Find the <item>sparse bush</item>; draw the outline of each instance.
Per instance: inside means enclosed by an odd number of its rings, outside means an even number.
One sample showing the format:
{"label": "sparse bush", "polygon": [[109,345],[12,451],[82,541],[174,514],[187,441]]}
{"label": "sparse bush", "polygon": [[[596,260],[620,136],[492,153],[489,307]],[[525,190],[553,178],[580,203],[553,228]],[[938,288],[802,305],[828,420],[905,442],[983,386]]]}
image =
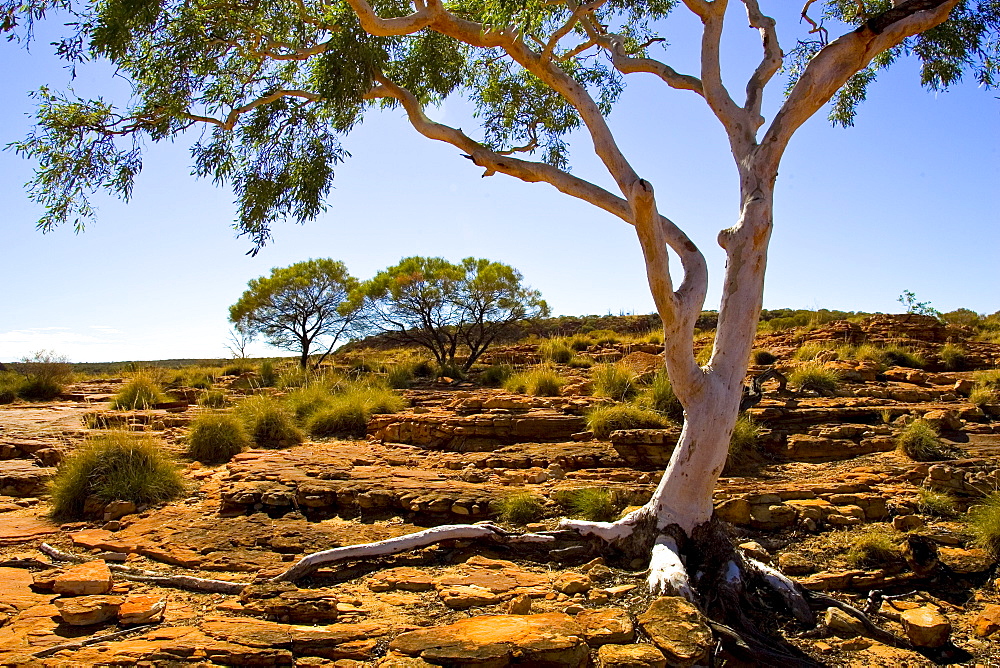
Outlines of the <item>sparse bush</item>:
{"label": "sparse bush", "polygon": [[512,366],[507,364],[500,364],[487,367],[480,375],[479,379],[482,385],[489,387],[497,387],[501,386],[514,374],[514,370]]}
{"label": "sparse bush", "polygon": [[526,491],[511,494],[494,502],[492,510],[499,519],[512,524],[521,525],[541,519],[544,513],[543,499]]}
{"label": "sparse bush", "polygon": [[788,377],[788,383],[799,390],[814,390],[822,394],[827,394],[835,392],[840,382],[839,374],[834,370],[826,368],[822,363],[811,362],[797,367]]}
{"label": "sparse bush", "polygon": [[595,367],[591,376],[594,387],[594,396],[611,398],[617,401],[626,401],[638,394],[637,379],[635,372],[627,366],[620,364],[602,364]]}
{"label": "sparse bush", "polygon": [[191,422],[191,431],[188,437],[188,454],[192,459],[204,463],[228,462],[233,456],[251,447],[251,441],[242,424],[235,416],[222,413],[207,413],[198,416]]}
{"label": "sparse bush", "polygon": [[751,357],[753,364],[760,366],[772,365],[778,360],[777,356],[773,353],[767,350],[758,349],[751,352]]}
{"label": "sparse bush", "polygon": [[564,383],[564,379],[549,367],[541,366],[513,375],[505,381],[503,387],[509,392],[539,396],[558,396]]}
{"label": "sparse bush", "polygon": [[745,415],[740,415],[737,420],[730,440],[729,453],[730,457],[742,455],[756,450],[758,445],[758,441],[760,434],[760,429],[758,425],[751,420],[749,416]]}
{"label": "sparse bush", "polygon": [[290,413],[286,407],[274,399],[263,395],[256,395],[243,400],[235,407],[235,413],[242,421],[248,434],[256,445],[263,448],[277,448],[288,447],[301,443],[304,439],[302,432],[297,428]]}
{"label": "sparse bush", "polygon": [[574,516],[591,521],[609,521],[617,518],[622,509],[622,505],[618,501],[612,491],[606,489],[590,487],[571,490],[565,494],[565,501],[559,500],[568,507]]}
{"label": "sparse bush", "polygon": [[890,525],[874,523],[844,533],[844,537],[848,547],[845,557],[848,563],[855,568],[878,568],[902,560],[902,554],[899,544],[899,534]]}
{"label": "sparse bush", "polygon": [[606,439],[612,431],[627,429],[665,428],[672,425],[671,420],[652,410],[631,404],[621,404],[612,406],[598,406],[591,410],[587,416],[588,427],[597,438]]}
{"label": "sparse bush", "polygon": [[154,374],[147,371],[139,371],[134,373],[114,397],[111,402],[111,408],[121,410],[145,410],[156,404],[164,402],[165,398]]}
{"label": "sparse bush", "polygon": [[982,504],[974,506],[966,516],[966,522],[968,530],[973,536],[973,544],[977,547],[984,549],[995,559],[1000,558],[1000,492],[994,492],[983,500]]}
{"label": "sparse bush", "polygon": [[641,404],[668,417],[678,423],[683,421],[683,406],[675,394],[668,376],[665,370],[659,370],[649,386],[645,389],[640,400]]}
{"label": "sparse bush", "polygon": [[158,441],[148,435],[129,432],[113,431],[93,437],[61,464],[49,486],[52,502],[52,514],[58,518],[81,518],[88,497],[94,497],[103,503],[118,500],[132,501],[137,504],[155,503],[173,498],[183,491],[183,481],[174,463],[162,449]]}
{"label": "sparse bush", "polygon": [[263,387],[274,387],[277,381],[277,376],[275,371],[273,362],[269,360],[266,360],[261,363],[259,372],[260,378],[260,385]]}
{"label": "sparse bush", "polygon": [[229,403],[224,392],[220,390],[209,390],[204,392],[198,400],[198,405],[210,408],[223,408]]}
{"label": "sparse bush", "polygon": [[898,344],[894,344],[883,348],[884,358],[887,364],[912,368],[923,368],[926,363],[923,357],[909,348]]}
{"label": "sparse bush", "polygon": [[561,364],[566,364],[574,357],[574,350],[562,339],[549,339],[539,344],[537,351],[543,360]]}
{"label": "sparse bush", "polygon": [[918,419],[909,423],[897,437],[897,449],[911,459],[918,461],[937,461],[951,458],[951,452],[940,442],[938,433],[926,420]]}
{"label": "sparse bush", "polygon": [[955,517],[958,513],[958,503],[956,498],[949,494],[928,489],[923,487],[919,489],[918,510],[922,513],[936,517],[948,518]]}
{"label": "sparse bush", "polygon": [[950,343],[946,343],[940,350],[938,354],[946,369],[956,371],[965,369],[967,360],[967,353],[963,347]]}

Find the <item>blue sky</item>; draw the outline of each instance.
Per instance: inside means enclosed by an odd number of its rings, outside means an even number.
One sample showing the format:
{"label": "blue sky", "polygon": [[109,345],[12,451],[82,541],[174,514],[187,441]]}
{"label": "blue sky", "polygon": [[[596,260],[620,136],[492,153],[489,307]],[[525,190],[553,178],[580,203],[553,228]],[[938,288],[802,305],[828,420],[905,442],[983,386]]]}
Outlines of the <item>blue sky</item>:
{"label": "blue sky", "polygon": [[[343,143],[354,156],[339,166],[326,213],[308,225],[279,224],[274,241],[255,257],[247,257],[248,241],[234,238],[232,193],[191,177],[187,147],[196,135],[172,144],[149,146],[131,203],[98,198],[98,221],[80,236],[64,228],[44,235],[33,228],[40,213],[23,192],[33,166],[9,151],[0,153],[0,197],[4,203],[0,242],[0,285],[5,286],[0,318],[0,361],[12,360],[46,347],[77,362],[226,356],[227,307],[236,301],[250,279],[310,257],[330,257],[344,261],[355,276],[364,278],[408,255],[438,255],[455,260],[469,255],[502,261],[517,267],[559,314],[652,312],[639,249],[630,226],[543,184],[526,184],[501,175],[485,178],[452,147],[419,137],[397,111],[372,116]],[[895,298],[906,288],[943,311],[965,306],[984,313],[1000,310],[997,261],[1000,248],[1000,121],[997,94],[966,83],[937,96],[918,87],[916,62],[906,61],[881,76],[851,129],[831,128],[822,111],[797,133],[784,159],[778,182],[764,307],[822,308],[892,312],[900,308]],[[610,122],[622,147],[640,173],[655,186],[661,211],[683,226],[708,256],[713,283],[706,308],[717,308],[724,259],[714,237],[738,216],[735,172],[722,130],[699,97],[666,89],[652,78],[632,78]],[[6,102],[0,109],[0,144],[23,138],[30,126],[28,92],[43,84],[65,87],[69,74],[50,56],[45,35],[27,52],[10,43],[0,44]],[[728,33],[737,38],[726,54],[727,82],[736,96],[758,55],[753,35],[736,16]],[[123,95],[126,86],[106,67],[83,68],[73,86],[82,94]],[[677,34],[665,58],[695,72],[689,19],[676,18]],[[573,136],[574,173],[608,186],[584,136]],[[461,99],[451,99],[432,116],[471,131],[470,107]],[[786,50],[803,30],[795,21],[778,26]],[[770,90],[769,108],[781,102],[781,83]],[[260,344],[256,354],[275,354]]]}

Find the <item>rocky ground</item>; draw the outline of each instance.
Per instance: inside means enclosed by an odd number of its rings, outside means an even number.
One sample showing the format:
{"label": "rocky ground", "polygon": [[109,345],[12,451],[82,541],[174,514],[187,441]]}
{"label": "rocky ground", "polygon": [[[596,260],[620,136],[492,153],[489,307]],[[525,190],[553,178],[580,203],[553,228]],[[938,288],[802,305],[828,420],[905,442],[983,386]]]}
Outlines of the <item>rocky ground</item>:
{"label": "rocky ground", "polygon": [[[184,403],[153,411],[120,413],[106,409],[116,381],[77,383],[56,403],[0,405],[0,665],[35,666],[96,665],[579,666],[635,667],[708,665],[716,644],[712,630],[693,608],[677,597],[652,598],[644,585],[643,565],[572,550],[531,559],[483,541],[455,541],[405,554],[322,568],[298,585],[265,583],[308,552],[401,536],[434,525],[487,520],[497,500],[526,489],[546,500],[545,518],[526,529],[551,529],[566,510],[560,503],[569,491],[590,486],[613,491],[625,504],[640,505],[652,493],[677,431],[630,429],[601,442],[585,431],[584,412],[593,404],[582,371],[566,370],[578,376],[561,398],[526,397],[459,383],[430,385],[406,391],[411,409],[372,420],[367,440],[310,442],[284,450],[250,450],[215,468],[186,462],[187,498],[149,509],[112,502],[93,521],[58,524],[49,519],[44,485],[62,459],[95,427],[124,426],[157,434],[181,457],[186,426],[201,409]],[[991,556],[972,546],[960,516],[933,514],[923,503],[922,489],[946,492],[956,497],[958,513],[1000,485],[996,467],[1000,445],[1000,408],[969,404],[970,373],[936,370],[932,352],[958,333],[924,321],[874,320],[862,326],[839,322],[807,334],[807,338],[848,342],[899,340],[926,353],[929,371],[893,368],[881,374],[863,363],[828,360],[848,382],[832,398],[780,392],[771,384],[751,414],[763,427],[759,450],[734,461],[716,488],[716,508],[745,549],[811,588],[864,608],[873,589],[892,597],[874,605],[877,624],[909,642],[896,648],[831,607],[818,629],[781,628],[786,640],[821,664],[836,666],[1000,665],[1000,581]],[[917,463],[896,452],[894,438],[904,421],[920,415],[938,428],[957,456],[945,462]],[[852,567],[846,551],[849,536],[872,526],[931,552]],[[236,594],[199,593],[123,579],[114,570],[122,564],[134,569],[249,583]],[[655,365],[655,349],[617,346],[588,352],[596,359]],[[783,335],[763,335],[758,345],[779,354],[778,369],[792,369],[791,354],[800,342]],[[1000,345],[967,342],[972,364],[985,368],[1000,364]],[[66,562],[40,550],[43,542],[77,559]],[[505,352],[530,364],[532,351],[522,346]],[[727,656],[724,665],[746,665]]]}

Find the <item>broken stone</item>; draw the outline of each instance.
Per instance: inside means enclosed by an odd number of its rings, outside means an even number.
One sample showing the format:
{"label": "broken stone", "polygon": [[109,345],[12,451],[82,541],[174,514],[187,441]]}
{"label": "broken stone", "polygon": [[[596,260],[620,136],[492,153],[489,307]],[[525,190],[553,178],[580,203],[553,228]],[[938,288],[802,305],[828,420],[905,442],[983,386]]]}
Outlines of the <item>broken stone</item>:
{"label": "broken stone", "polygon": [[52,591],[58,594],[70,596],[100,595],[110,592],[113,585],[112,575],[106,563],[102,560],[96,560],[68,568],[53,581]]}
{"label": "broken stone", "polygon": [[681,597],[671,596],[657,598],[645,612],[638,616],[639,623],[656,645],[665,655],[671,666],[686,667],[695,665],[705,661],[713,644],[713,635],[703,616],[697,608]]}

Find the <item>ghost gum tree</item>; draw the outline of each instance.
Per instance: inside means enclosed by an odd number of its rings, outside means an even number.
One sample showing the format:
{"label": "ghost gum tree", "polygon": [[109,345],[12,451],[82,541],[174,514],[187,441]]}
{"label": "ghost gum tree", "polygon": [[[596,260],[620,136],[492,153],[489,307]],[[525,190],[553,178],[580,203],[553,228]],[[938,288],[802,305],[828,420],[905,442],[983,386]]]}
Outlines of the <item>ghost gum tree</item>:
{"label": "ghost gum tree", "polygon": [[[238,200],[237,228],[258,247],[268,241],[272,222],[287,217],[301,222],[320,214],[336,165],[346,156],[337,139],[373,110],[401,107],[414,130],[430,139],[450,144],[488,176],[502,174],[531,183],[542,182],[590,204],[635,227],[657,312],[663,321],[666,367],[687,418],[673,457],[649,504],[614,523],[565,522],[565,527],[633,554],[651,554],[650,585],[694,598],[711,589],[714,601],[738,608],[750,579],[771,587],[804,622],[812,618],[801,593],[788,580],[722,546],[712,507],[712,491],[725,461],[761,303],[776,179],[782,155],[798,127],[832,100],[832,120],[848,125],[876,72],[907,53],[922,60],[922,84],[944,89],[968,71],[990,86],[996,73],[997,0],[805,0],[795,46],[784,53],[776,24],[759,0],[373,0],[226,0],[85,0],[71,5],[63,0],[5,0],[0,26],[22,38],[52,10],[74,13],[76,30],[56,45],[71,62],[104,57],[134,84],[134,96],[122,110],[101,99],[83,101],[45,88],[39,91],[38,129],[14,148],[40,164],[29,194],[46,207],[42,230],[67,222],[81,227],[93,213],[86,196],[102,188],[127,198],[141,163],[142,141],[168,139],[195,127],[205,131],[193,149],[195,174],[232,185]],[[727,256],[714,352],[706,366],[696,364],[692,346],[693,327],[707,295],[708,269],[703,253],[666,213],[651,184],[635,169],[616,141],[607,116],[628,79],[654,76],[664,87],[702,99],[728,139],[739,179],[739,213],[717,237]],[[738,90],[725,86],[721,54],[724,35],[738,17],[760,36],[754,71]],[[659,58],[657,47],[670,35],[669,12],[691,12],[700,24],[700,68],[682,73]],[[608,189],[571,173],[566,136],[575,130],[585,136],[614,185]],[[432,120],[432,106],[450,95],[463,95],[475,105],[481,127],[473,134]],[[491,526],[437,528],[392,546],[372,546],[361,552],[396,551],[446,538],[498,534]],[[790,89],[769,120],[763,117],[765,91],[784,67]],[[295,577],[322,560],[341,558],[335,553],[309,556],[286,577]],[[682,280],[675,279],[668,250],[680,260]]]}

